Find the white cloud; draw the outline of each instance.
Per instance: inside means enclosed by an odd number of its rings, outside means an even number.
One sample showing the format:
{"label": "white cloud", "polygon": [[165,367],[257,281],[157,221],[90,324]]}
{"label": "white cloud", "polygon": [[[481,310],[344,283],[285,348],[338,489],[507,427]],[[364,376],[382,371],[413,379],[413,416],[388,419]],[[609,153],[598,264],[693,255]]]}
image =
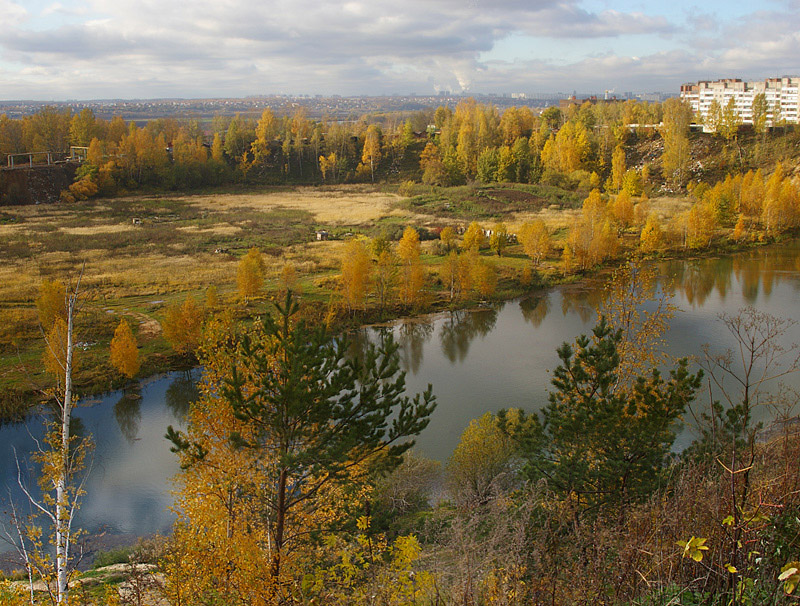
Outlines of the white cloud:
{"label": "white cloud", "polygon": [[[674,89],[674,83],[726,70],[756,71],[774,63],[771,74],[795,67],[798,54],[797,18],[778,13],[756,13],[756,18],[720,25],[717,31],[709,30],[710,15],[697,15],[680,25],[652,12],[589,11],[576,0],[407,0],[399,4],[394,0],[268,0],[257,4],[247,0],[197,0],[189,4],[156,0],[90,0],[79,5],[73,0],[61,0],[34,16],[13,0],[0,0],[6,23],[0,32],[0,94],[13,97],[40,96],[209,96],[280,92],[360,93],[439,89],[476,91],[604,89]],[[479,62],[499,41],[514,35],[534,41],[516,60]],[[553,40],[566,45],[580,38],[580,48],[595,46],[582,61],[543,61]],[[652,36],[668,37],[675,52],[653,53]],[[29,28],[30,19],[45,17],[50,27]],[[613,41],[625,38],[625,51]],[[755,31],[742,36],[745,26]]]}
{"label": "white cloud", "polygon": [[6,26],[11,26],[19,24],[27,20],[29,15],[27,10],[22,6],[11,0],[0,0],[0,13]]}

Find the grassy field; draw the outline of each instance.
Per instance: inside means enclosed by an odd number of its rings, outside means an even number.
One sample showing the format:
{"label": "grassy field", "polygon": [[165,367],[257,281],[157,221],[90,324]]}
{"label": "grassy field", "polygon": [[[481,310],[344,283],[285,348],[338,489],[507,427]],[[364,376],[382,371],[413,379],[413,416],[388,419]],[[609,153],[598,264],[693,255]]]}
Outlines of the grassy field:
{"label": "grassy field", "polygon": [[[549,187],[524,185],[468,186],[446,189],[415,186],[403,196],[391,190],[362,185],[266,189],[261,192],[123,197],[75,203],[0,208],[0,335],[0,384],[30,391],[47,383],[38,361],[43,347],[34,303],[42,279],[74,280],[85,262],[84,284],[88,298],[78,333],[84,345],[81,382],[94,390],[114,387],[119,381],[107,365],[107,346],[120,317],[127,317],[147,358],[142,372],[154,372],[177,364],[161,335],[160,323],[166,306],[190,295],[202,300],[208,287],[216,285],[221,302],[235,307],[240,318],[264,309],[261,300],[245,306],[236,297],[236,273],[239,260],[251,246],[263,251],[267,267],[265,299],[275,292],[280,271],[288,261],[295,267],[305,299],[327,305],[336,291],[344,239],[350,234],[373,236],[383,233],[396,240],[408,224],[430,233],[447,225],[464,227],[474,219],[489,227],[496,221],[504,221],[512,234],[526,219],[542,218],[557,236],[576,220],[584,195]],[[496,258],[499,281],[496,297],[508,297],[522,293],[519,277],[527,261],[519,246],[512,246],[501,260]],[[434,308],[445,301],[435,282],[442,256],[437,255],[434,240],[423,242],[424,262],[433,278],[424,308]],[[666,219],[688,203],[677,199],[651,200],[651,207]],[[558,260],[556,256],[544,263],[542,275],[555,274]],[[326,229],[333,237],[327,241],[316,242],[315,230]]]}

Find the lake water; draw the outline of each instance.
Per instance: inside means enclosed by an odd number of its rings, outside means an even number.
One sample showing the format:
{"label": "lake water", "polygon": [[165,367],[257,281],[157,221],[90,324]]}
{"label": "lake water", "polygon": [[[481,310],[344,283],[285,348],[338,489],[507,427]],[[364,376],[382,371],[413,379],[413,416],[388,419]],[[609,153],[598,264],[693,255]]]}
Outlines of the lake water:
{"label": "lake water", "polygon": [[[395,323],[392,329],[400,345],[410,393],[421,391],[431,382],[439,403],[430,424],[417,441],[417,449],[423,454],[445,462],[471,419],[512,406],[537,411],[546,402],[552,370],[557,364],[556,347],[593,328],[602,281],[595,279],[584,284],[558,288],[536,297],[499,304],[488,309],[446,313]],[[179,468],[164,436],[168,424],[178,425],[194,393],[198,371],[166,374],[143,382],[135,391],[113,393],[84,404],[75,411],[82,431],[91,433],[97,446],[79,521],[81,528],[139,535],[167,531],[174,517],[171,511],[170,479]],[[800,290],[800,244],[796,243],[767,247],[723,258],[673,261],[659,264],[660,274],[674,278],[674,303],[681,309],[673,319],[667,336],[669,353],[676,356],[699,355],[705,342],[718,351],[734,343],[717,318],[720,313],[734,314],[748,304],[776,316],[800,318],[797,301]],[[20,503],[14,448],[21,456],[31,450],[34,438],[41,437],[41,425],[31,421],[27,428],[21,425],[0,427],[0,486]],[[787,345],[799,342],[800,331],[794,326],[786,340]],[[360,338],[375,338],[378,328],[362,330]],[[686,444],[692,437],[686,430],[679,439]]]}

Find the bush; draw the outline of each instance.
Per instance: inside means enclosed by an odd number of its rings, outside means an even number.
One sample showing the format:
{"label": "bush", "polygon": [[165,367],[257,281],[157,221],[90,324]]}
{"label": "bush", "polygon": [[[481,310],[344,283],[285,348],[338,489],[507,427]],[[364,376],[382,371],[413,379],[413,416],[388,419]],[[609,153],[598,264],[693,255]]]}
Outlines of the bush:
{"label": "bush", "polygon": [[135,546],[124,546],[106,551],[98,552],[94,559],[92,566],[95,569],[122,563],[128,563],[135,552]]}

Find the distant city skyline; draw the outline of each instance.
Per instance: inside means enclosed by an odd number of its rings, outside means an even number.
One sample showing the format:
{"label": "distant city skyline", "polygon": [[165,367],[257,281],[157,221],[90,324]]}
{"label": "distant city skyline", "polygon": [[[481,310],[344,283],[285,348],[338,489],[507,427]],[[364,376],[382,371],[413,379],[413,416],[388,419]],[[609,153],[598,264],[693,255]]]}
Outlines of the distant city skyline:
{"label": "distant city skyline", "polygon": [[700,5],[688,0],[660,3],[600,0],[405,0],[399,3],[386,0],[268,0],[258,4],[240,0],[198,0],[187,5],[156,0],[0,0],[4,24],[0,31],[0,100],[212,98],[278,94],[343,95],[435,94],[441,91],[478,94],[584,92],[677,92],[682,83],[724,77],[754,79],[800,74],[800,0],[768,0],[753,8],[752,2],[711,0]]}

